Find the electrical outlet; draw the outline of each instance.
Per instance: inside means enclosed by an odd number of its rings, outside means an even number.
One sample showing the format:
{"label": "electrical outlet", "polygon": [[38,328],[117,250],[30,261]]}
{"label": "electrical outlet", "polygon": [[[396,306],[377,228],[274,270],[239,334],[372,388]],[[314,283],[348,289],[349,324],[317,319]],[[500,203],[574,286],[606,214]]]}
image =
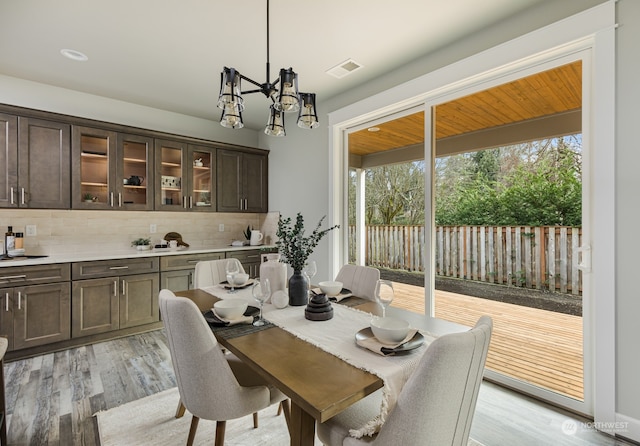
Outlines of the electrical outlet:
{"label": "electrical outlet", "polygon": [[220,223],[222,224],[219,224],[219,232],[224,232],[224,224]]}
{"label": "electrical outlet", "polygon": [[157,232],[157,225],[155,224],[150,224],[149,232],[152,234],[153,234]]}
{"label": "electrical outlet", "polygon": [[37,234],[37,232],[36,225],[26,225],[25,229],[26,235],[27,236],[36,236]]}

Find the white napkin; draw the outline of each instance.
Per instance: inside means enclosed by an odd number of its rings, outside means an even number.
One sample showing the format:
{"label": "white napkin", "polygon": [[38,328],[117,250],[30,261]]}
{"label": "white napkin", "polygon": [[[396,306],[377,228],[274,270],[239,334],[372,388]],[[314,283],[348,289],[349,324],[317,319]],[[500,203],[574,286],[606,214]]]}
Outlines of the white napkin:
{"label": "white napkin", "polygon": [[249,324],[253,323],[253,317],[251,316],[243,316],[237,319],[230,320],[222,317],[218,314],[214,308],[210,309],[218,319],[224,322],[228,323],[229,326],[239,324]]}
{"label": "white napkin", "polygon": [[414,337],[418,330],[416,329],[410,329],[406,337],[401,341],[394,344],[389,344],[380,342],[375,336],[368,338],[355,340],[358,345],[383,356],[387,356],[380,350],[384,347],[393,349],[410,340]]}

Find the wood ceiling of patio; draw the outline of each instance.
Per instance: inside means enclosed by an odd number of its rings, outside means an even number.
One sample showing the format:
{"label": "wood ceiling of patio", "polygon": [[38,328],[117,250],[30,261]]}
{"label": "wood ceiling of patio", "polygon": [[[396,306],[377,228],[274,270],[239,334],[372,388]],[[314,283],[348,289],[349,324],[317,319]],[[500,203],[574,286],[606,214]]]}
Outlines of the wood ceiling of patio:
{"label": "wood ceiling of patio", "polygon": [[[536,74],[436,106],[436,139],[446,138],[580,109],[582,102],[582,65],[579,61]],[[381,130],[372,133],[366,129],[352,133],[349,137],[349,153],[356,155],[365,155],[424,143],[424,112],[419,112],[402,118],[375,125]]]}

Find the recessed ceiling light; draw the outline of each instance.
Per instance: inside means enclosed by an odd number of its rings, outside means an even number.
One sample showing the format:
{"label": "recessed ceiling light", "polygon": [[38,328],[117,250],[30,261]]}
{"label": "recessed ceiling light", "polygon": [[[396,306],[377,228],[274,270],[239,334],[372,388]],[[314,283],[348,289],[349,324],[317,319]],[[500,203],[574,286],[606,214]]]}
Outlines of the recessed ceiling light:
{"label": "recessed ceiling light", "polygon": [[77,61],[87,61],[88,57],[83,53],[75,50],[69,49],[62,49],[60,52],[62,55],[72,60]]}
{"label": "recessed ceiling light", "polygon": [[376,132],[380,131],[380,128],[378,127],[371,127],[367,129],[370,132]]}

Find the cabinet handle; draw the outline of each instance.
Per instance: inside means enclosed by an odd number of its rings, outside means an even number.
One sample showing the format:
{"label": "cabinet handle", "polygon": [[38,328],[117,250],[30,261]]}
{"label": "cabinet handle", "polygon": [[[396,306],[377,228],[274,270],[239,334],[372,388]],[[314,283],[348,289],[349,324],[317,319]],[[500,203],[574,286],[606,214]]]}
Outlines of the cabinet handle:
{"label": "cabinet handle", "polygon": [[261,256],[258,254],[254,255],[248,255],[245,257],[250,258],[257,258]]}
{"label": "cabinet handle", "polygon": [[193,196],[189,196],[189,208],[192,209],[193,207]]}
{"label": "cabinet handle", "polygon": [[22,274],[24,275],[6,276],[0,276],[0,280],[4,280],[21,279],[26,279],[26,274]]}
{"label": "cabinet handle", "polygon": [[244,210],[247,210],[248,208],[248,203],[246,197],[244,200]]}
{"label": "cabinet handle", "polygon": [[14,203],[14,188],[12,187],[10,187],[10,204],[13,205]]}
{"label": "cabinet handle", "polygon": [[110,206],[113,207],[114,207],[114,194],[112,191],[110,194]]}
{"label": "cabinet handle", "polygon": [[21,189],[21,203],[22,205],[26,204],[25,201],[25,191],[24,187],[22,188]]}
{"label": "cabinet handle", "polygon": [[21,292],[18,291],[18,310],[21,310]]}
{"label": "cabinet handle", "polygon": [[200,261],[198,260],[188,260],[187,263],[192,264],[196,264]]}
{"label": "cabinet handle", "polygon": [[122,194],[120,193],[118,193],[118,206],[121,207],[122,207]]}
{"label": "cabinet handle", "polygon": [[9,310],[9,296],[8,291],[5,295],[5,311],[8,312]]}
{"label": "cabinet handle", "polygon": [[188,288],[191,289],[192,289],[193,281],[193,273],[191,272],[189,272],[188,281]]}
{"label": "cabinet handle", "polygon": [[120,270],[127,269],[130,267],[125,265],[126,266],[114,266],[108,268],[111,270]]}
{"label": "cabinet handle", "polygon": [[114,280],[113,283],[114,288],[113,291],[113,295],[116,296],[117,296],[117,289],[118,283],[117,285],[117,280]]}
{"label": "cabinet handle", "polygon": [[239,206],[240,210],[243,210],[243,199],[240,199]]}
{"label": "cabinet handle", "polygon": [[124,280],[122,280],[122,294],[125,295],[126,295],[126,281]]}

